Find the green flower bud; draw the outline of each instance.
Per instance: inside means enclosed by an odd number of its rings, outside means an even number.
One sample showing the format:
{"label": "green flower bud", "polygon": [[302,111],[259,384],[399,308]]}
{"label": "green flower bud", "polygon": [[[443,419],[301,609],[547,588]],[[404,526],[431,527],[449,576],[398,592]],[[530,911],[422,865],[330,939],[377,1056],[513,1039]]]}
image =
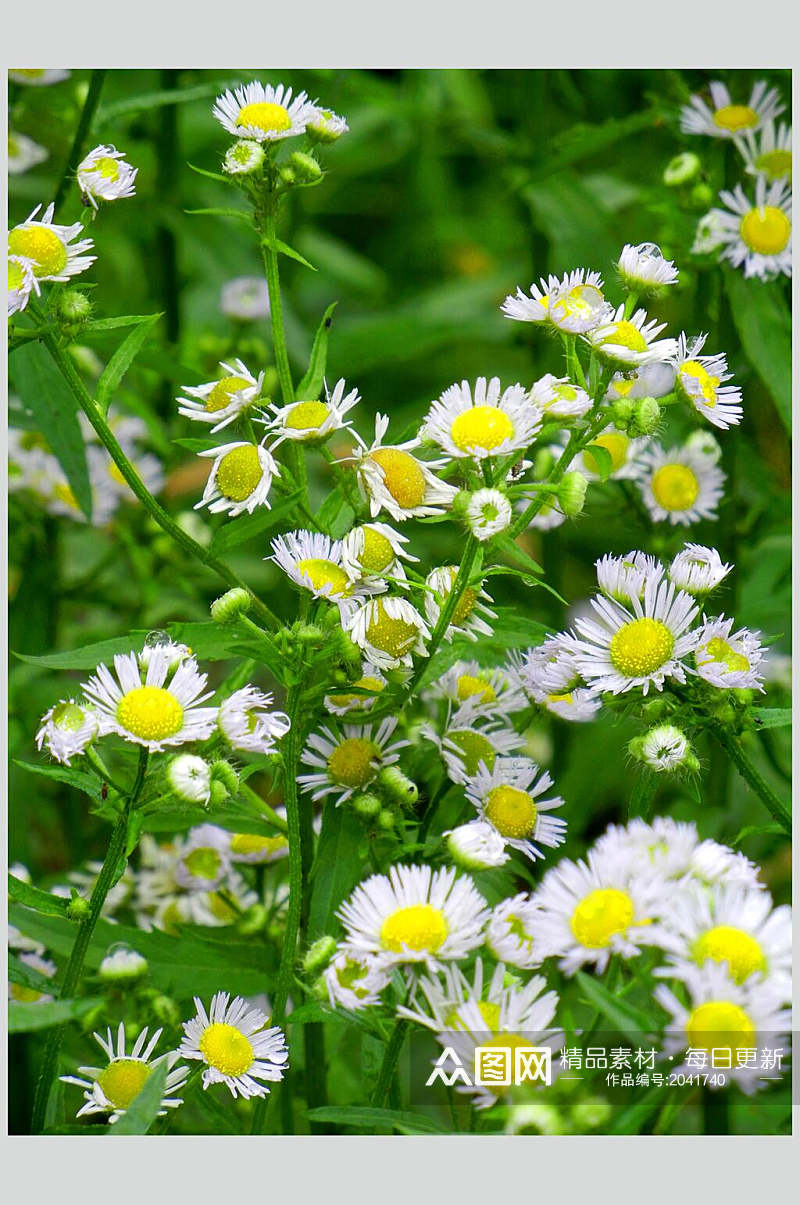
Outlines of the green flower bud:
{"label": "green flower bud", "polygon": [[360,670],[362,662],[362,652],[352,639],[349,634],[340,629],[337,635],[337,650],[342,660],[346,665],[355,670]]}
{"label": "green flower bud", "polygon": [[212,763],[210,769],[212,783],[220,783],[230,795],[234,795],[238,792],[239,786],[239,778],[234,768],[227,761],[220,759]]}
{"label": "green flower bud", "polygon": [[714,201],[714,191],[708,183],[701,181],[696,184],[692,189],[690,195],[690,200],[693,207],[699,210],[705,210]]}
{"label": "green flower bud", "polygon": [[294,629],[298,640],[301,644],[307,645],[321,645],[325,638],[322,628],[317,625],[297,622]]}
{"label": "green flower bud", "polygon": [[472,492],[465,490],[460,490],[452,501],[451,510],[454,519],[460,520],[464,518],[468,507],[472,497]]}
{"label": "green flower bud", "polygon": [[289,156],[289,164],[293,171],[296,183],[300,186],[315,185],[321,181],[324,173],[320,165],[312,155],[297,150]]}
{"label": "green flower bud", "polygon": [[92,305],[85,293],[78,288],[69,288],[59,296],[56,306],[56,319],[60,328],[65,335],[73,337],[79,333],[87,323],[92,313]]}
{"label": "green flower bud", "polygon": [[147,960],[138,952],[123,944],[113,946],[102,960],[99,969],[99,977],[105,982],[116,984],[130,983],[146,975],[148,970]]}
{"label": "green flower bud", "polygon": [[212,806],[217,807],[223,806],[230,796],[226,786],[220,781],[212,781],[210,787],[209,801]]}
{"label": "green flower bud", "polygon": [[247,614],[251,608],[252,600],[248,591],[239,586],[228,591],[212,603],[210,609],[212,620],[221,624],[228,624],[236,622],[240,615]]}
{"label": "green flower bud", "polygon": [[256,903],[246,910],[243,915],[239,917],[236,926],[238,932],[246,936],[251,936],[262,933],[265,929],[269,914],[268,910],[262,903]]}
{"label": "green flower bud", "polygon": [[320,976],[311,986],[311,993],[315,1000],[321,1003],[330,1003],[330,998],[326,982],[324,977]]}
{"label": "green flower bud", "polygon": [[361,817],[365,820],[371,820],[375,818],[381,810],[381,801],[375,794],[360,794],[352,797],[350,803],[353,810]]}
{"label": "green flower bud", "polygon": [[87,920],[90,914],[90,906],[89,901],[80,896],[74,895],[70,900],[67,906],[66,911],[67,918],[71,921],[79,924]]}
{"label": "green flower bud", "polygon": [[662,696],[644,701],[640,706],[640,712],[644,719],[649,723],[657,720],[669,712],[670,708],[668,700]]}
{"label": "green flower bud", "polygon": [[252,140],[242,139],[230,147],[225,156],[223,163],[223,171],[232,175],[251,175],[259,171],[264,164],[265,152],[261,144]]}
{"label": "green flower bud", "polygon": [[413,805],[419,798],[418,786],[395,766],[395,765],[386,767],[380,771],[377,777],[377,782],[389,797],[402,804]]}
{"label": "green flower bud", "polygon": [[608,1101],[600,1097],[590,1096],[572,1106],[570,1112],[572,1122],[578,1129],[596,1129],[604,1125],[611,1115],[611,1106]]}
{"label": "green flower bud", "polygon": [[155,1018],[161,1025],[176,1029],[181,1022],[181,1011],[175,1001],[170,997],[164,994],[157,994],[150,1000],[150,1007]]}
{"label": "green flower bud", "polygon": [[562,511],[569,516],[578,516],[583,509],[588,482],[586,477],[579,471],[572,471],[565,475],[558,489],[558,498]]}
{"label": "green flower bud", "polygon": [[669,187],[678,187],[691,181],[699,173],[701,166],[700,158],[693,152],[683,152],[672,158],[664,169],[663,176],[663,183]]}
{"label": "green flower bud", "polygon": [[610,409],[613,424],[616,429],[626,433],[634,411],[634,402],[626,398],[621,398],[614,402]]}
{"label": "green flower bud", "polygon": [[287,164],[282,167],[278,173],[279,180],[282,186],[286,188],[289,188],[294,186],[296,182],[295,174],[293,168]]}
{"label": "green flower bud", "polygon": [[337,942],[332,936],[326,935],[316,940],[305,953],[302,960],[303,971],[310,977],[314,977],[327,967],[333,957],[337,947]]}
{"label": "green flower bud", "polygon": [[628,434],[632,437],[651,435],[655,430],[660,420],[661,410],[659,402],[654,397],[645,397],[635,402],[630,422],[628,428]]}
{"label": "green flower bud", "polygon": [[390,809],[382,809],[377,818],[377,826],[382,830],[386,832],[393,831],[395,826],[395,815]]}

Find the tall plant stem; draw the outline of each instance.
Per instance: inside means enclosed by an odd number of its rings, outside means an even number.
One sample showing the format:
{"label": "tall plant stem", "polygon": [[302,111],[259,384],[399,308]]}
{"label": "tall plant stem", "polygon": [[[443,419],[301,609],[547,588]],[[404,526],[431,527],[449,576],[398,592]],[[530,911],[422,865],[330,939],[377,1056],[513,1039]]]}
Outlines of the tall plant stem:
{"label": "tall plant stem", "polygon": [[288,405],[295,400],[294,391],[287,351],[283,318],[278,262],[278,253],[275,246],[276,230],[274,206],[270,206],[264,213],[256,215],[257,227],[261,236],[261,248],[265,271],[269,297],[271,326],[276,370],[278,375],[283,404]]}
{"label": "tall plant stem", "polygon": [[444,638],[460,599],[468,584],[479,545],[475,537],[470,535],[467,541],[457,575],[443,605],[428,646],[426,657],[418,662],[411,677],[405,687],[402,699],[398,705],[398,710],[406,699],[411,696]]}
{"label": "tall plant stem", "polygon": [[92,71],[87,94],[68,156],[53,199],[53,203],[56,215],[68,185],[70,177],[76,170],[81,161],[98,103],[106,75],[106,69],[97,69]]}
{"label": "tall plant stem", "polygon": [[781,800],[761,775],[749,758],[739,737],[735,736],[723,728],[714,727],[712,731],[721,745],[726,750],[741,776],[760,798],[778,824],[782,826],[786,832],[792,834],[792,816],[790,808]]}
{"label": "tall plant stem", "polygon": [[409,1022],[401,1018],[396,1022],[386,1046],[377,1082],[371,1100],[372,1106],[381,1107],[386,1099],[395,1076],[400,1053],[409,1027]]}
{"label": "tall plant stem", "polygon": [[[66,1000],[73,998],[79,986],[89,945],[104,903],[115,878],[120,859],[125,853],[129,814],[136,804],[143,786],[148,760],[148,750],[141,747],[136,778],[123,810],[112,831],[104,861],[90,899],[88,916],[81,923],[59,991],[59,998]],[[63,1037],[67,1026],[63,1024],[53,1029],[48,1038],[34,1100],[32,1123],[32,1133],[40,1133],[44,1126],[51,1086]]]}
{"label": "tall plant stem", "polygon": [[69,357],[51,334],[45,333],[43,341],[77,401],[126,482],[143,506],[164,531],[185,551],[200,561],[228,585],[245,589],[251,597],[253,610],[265,624],[275,628],[280,627],[280,622],[270,609],[256,597],[244,581],[223,562],[213,556],[182,529],[149,492],[119,444],[99,407],[89,393]]}

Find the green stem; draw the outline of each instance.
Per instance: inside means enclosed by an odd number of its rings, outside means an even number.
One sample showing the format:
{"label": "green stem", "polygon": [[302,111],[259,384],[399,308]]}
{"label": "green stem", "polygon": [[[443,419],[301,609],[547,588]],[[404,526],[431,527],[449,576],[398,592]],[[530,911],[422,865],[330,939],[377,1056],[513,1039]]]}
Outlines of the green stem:
{"label": "green stem", "polygon": [[462,594],[468,585],[474,561],[480,545],[475,537],[469,535],[456,578],[445,600],[428,646],[426,657],[418,662],[411,677],[405,687],[398,709],[413,693],[445,635]]}
{"label": "green stem", "polygon": [[273,826],[284,835],[288,833],[288,824],[246,783],[240,781],[239,788],[240,793],[250,800],[263,816],[266,821]]}
{"label": "green stem", "polygon": [[102,760],[92,746],[87,746],[83,753],[89,766],[101,780],[111,786],[120,796],[124,797],[126,793],[124,788],[119,785],[111,776]]}
{"label": "green stem", "polygon": [[284,330],[278,263],[278,253],[275,249],[276,230],[274,208],[270,207],[263,215],[256,214],[257,227],[261,236],[261,247],[269,295],[271,324],[275,362],[284,405],[289,405],[295,400],[294,391],[289,363]]}
{"label": "green stem", "polygon": [[214,557],[183,530],[149,492],[119,444],[100,409],[89,393],[67,354],[52,335],[46,334],[43,340],[72,393],[128,485],[146,510],[168,535],[185,551],[196,558],[230,586],[246,589],[251,598],[253,609],[264,622],[275,628],[280,627],[280,622],[270,609],[256,597],[244,581],[223,562]]}
{"label": "green stem", "polygon": [[376,1107],[382,1107],[385,1101],[395,1076],[400,1053],[410,1024],[407,1020],[399,1019],[395,1024],[385,1050],[377,1082],[371,1098],[371,1104]]}
{"label": "green stem", "polygon": [[723,728],[715,727],[712,730],[717,739],[730,756],[741,776],[761,799],[773,817],[789,834],[792,830],[792,818],[791,811],[764,779],[750,760],[740,739]]}
{"label": "green stem", "polygon": [[[74,997],[79,986],[89,945],[108,893],[114,881],[119,863],[125,852],[127,839],[129,813],[134,809],[143,785],[148,761],[148,749],[141,748],[135,781],[124,808],[113,829],[103,864],[90,899],[88,916],[81,923],[59,991],[59,998],[67,1000]],[[53,1028],[48,1039],[34,1099],[32,1133],[40,1133],[44,1126],[51,1086],[62,1041],[67,1024]]]}
{"label": "green stem", "polygon": [[83,152],[99,100],[106,74],[106,69],[97,69],[92,72],[87,94],[66,162],[53,199],[54,209],[57,213],[72,174],[76,171],[83,157]]}

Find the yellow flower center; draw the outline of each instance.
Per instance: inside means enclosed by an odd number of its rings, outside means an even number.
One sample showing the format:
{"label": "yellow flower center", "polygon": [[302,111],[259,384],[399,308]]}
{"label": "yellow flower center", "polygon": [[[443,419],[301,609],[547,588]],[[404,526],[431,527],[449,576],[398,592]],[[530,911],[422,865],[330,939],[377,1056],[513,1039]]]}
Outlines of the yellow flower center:
{"label": "yellow flower center", "polygon": [[[500,1023],[500,1005],[485,1001],[479,1001],[477,1006],[487,1032],[497,1033]],[[458,1008],[454,1008],[445,1019],[445,1030],[465,1030],[467,1026],[459,1015]]]}
{"label": "yellow flower center", "polygon": [[[549,308],[556,322],[561,321],[568,317],[589,317],[603,303],[603,293],[593,285],[576,285],[564,295],[556,298]],[[547,300],[543,298],[543,304],[548,305]]]}
{"label": "yellow flower center", "polygon": [[279,851],[288,845],[287,839],[283,836],[267,837],[256,834],[234,834],[231,841],[231,852],[245,856],[256,854],[270,855]]}
{"label": "yellow flower center", "polygon": [[118,161],[110,157],[100,157],[91,164],[91,170],[97,172],[105,179],[116,181],[119,176],[119,165]]}
{"label": "yellow flower center", "polygon": [[85,714],[81,707],[74,703],[66,702],[58,704],[54,709],[50,721],[57,727],[64,731],[77,732],[82,726],[85,719]]}
{"label": "yellow flower center", "polygon": [[444,734],[448,744],[455,746],[464,765],[465,772],[470,776],[477,773],[480,764],[482,761],[490,772],[493,768],[496,754],[493,746],[487,737],[479,733],[468,730],[456,730]]}
{"label": "yellow flower center", "polygon": [[743,240],[752,251],[766,256],[777,255],[785,249],[791,238],[791,223],[789,218],[779,207],[765,206],[761,208],[753,208],[743,217],[740,226],[740,233]]}
{"label": "yellow flower center", "polygon": [[13,1001],[21,1003],[34,1003],[42,998],[43,993],[35,989],[18,984],[9,982],[9,989],[10,997]]}
{"label": "yellow flower center", "polygon": [[46,226],[27,226],[11,230],[8,237],[9,253],[21,256],[32,261],[33,274],[38,278],[60,274],[67,262],[67,252],[65,244],[52,229]]}
{"label": "yellow flower center", "polygon": [[302,401],[295,404],[287,415],[284,421],[286,427],[293,430],[314,431],[320,427],[329,415],[329,408],[325,403],[318,401]]}
{"label": "yellow flower center", "polygon": [[706,932],[693,943],[692,952],[695,961],[701,966],[707,959],[728,964],[730,976],[738,984],[742,984],[753,972],[766,970],[766,959],[759,943],[748,933],[738,928],[722,925],[714,927]]}
{"label": "yellow flower center", "polygon": [[422,469],[416,459],[407,452],[394,448],[379,448],[370,454],[371,459],[382,469],[385,488],[399,506],[405,509],[412,509],[423,504],[426,492],[426,483]]}
{"label": "yellow flower center", "polygon": [[564,382],[553,387],[553,393],[556,400],[573,401],[577,396],[577,390],[571,385]]}
{"label": "yellow flower center", "polygon": [[791,151],[777,149],[765,152],[756,158],[754,165],[757,170],[773,180],[785,177],[791,181],[792,175],[792,155]]}
{"label": "yellow flower center", "polygon": [[529,793],[514,787],[504,785],[493,788],[489,793],[485,808],[486,819],[490,821],[501,836],[514,839],[529,837],[533,834],[537,817],[537,809],[533,799]]}
{"label": "yellow flower center", "polygon": [[550,703],[560,703],[568,705],[573,705],[574,701],[573,695],[570,691],[566,693],[555,693],[547,695],[547,701]]}
{"label": "yellow flower center", "polygon": [[698,496],[700,488],[698,478],[692,469],[682,464],[667,464],[658,469],[651,480],[651,489],[658,505],[668,511],[682,511],[691,509]]}
{"label": "yellow flower center", "polygon": [[729,671],[738,672],[747,672],[750,668],[750,663],[744,655],[735,651],[730,644],[720,637],[714,637],[697,652],[697,665],[706,665],[712,663],[723,663]]}
{"label": "yellow flower center", "polygon": [[[353,693],[349,694],[335,694],[328,696],[334,705],[340,707],[347,707],[353,704],[363,705],[370,701],[362,696]],[[354,682],[354,686],[373,693],[380,693],[384,688],[385,684],[379,679],[369,676],[365,676]]]}
{"label": "yellow flower center", "polygon": [[17,290],[22,287],[25,277],[23,270],[22,265],[14,260],[9,259],[8,264],[8,291],[11,292]]}
{"label": "yellow flower center", "polygon": [[393,562],[395,558],[394,548],[388,538],[374,528],[369,526],[362,527],[364,544],[359,563],[363,570],[373,573],[380,573],[387,569]]}
{"label": "yellow flower center", "polygon": [[491,451],[515,434],[512,421],[505,412],[496,407],[486,406],[475,406],[456,416],[451,427],[451,437],[458,448],[463,451],[478,448],[485,451]]}
{"label": "yellow flower center", "polygon": [[282,105],[272,102],[263,101],[247,104],[242,107],[235,121],[235,126],[250,127],[266,132],[282,132],[291,128],[291,118],[286,108]]}
{"label": "yellow flower center", "polygon": [[174,696],[166,689],[150,685],[143,685],[128,692],[117,704],[117,718],[121,726],[131,734],[144,740],[160,740],[173,735],[181,729],[184,715],[182,706]]}
{"label": "yellow flower center", "polygon": [[97,1077],[97,1081],[105,1096],[115,1108],[124,1110],[132,1103],[143,1087],[150,1074],[150,1067],[140,1060],[123,1058],[112,1061]]}
{"label": "yellow flower center", "polygon": [[258,455],[258,448],[254,445],[249,444],[234,448],[222,457],[217,472],[216,483],[221,493],[230,500],[240,502],[248,498],[258,486],[262,477],[262,468]]}
{"label": "yellow flower center", "polygon": [[495,690],[484,678],[465,674],[460,676],[457,681],[457,698],[462,702],[476,696],[481,703],[495,702],[497,696]]}
{"label": "yellow flower center", "polygon": [[208,847],[201,847],[193,850],[184,858],[184,865],[191,875],[202,879],[213,880],[218,875],[221,863],[221,857],[216,849]]}
{"label": "yellow flower center", "polygon": [[237,1077],[245,1074],[253,1064],[255,1058],[252,1044],[246,1036],[233,1025],[217,1022],[209,1025],[204,1031],[199,1043],[199,1049],[208,1064],[226,1076]]}
{"label": "yellow flower center", "polygon": [[643,352],[647,350],[647,341],[638,328],[631,321],[624,320],[611,324],[608,333],[599,341],[606,346],[611,345],[624,347],[635,352]]}
{"label": "yellow flower center", "polygon": [[752,1049],[755,1044],[755,1026],[746,1011],[736,1004],[726,1001],[709,1001],[693,1009],[686,1024],[687,1043],[691,1048],[709,1050],[725,1048],[736,1050]]}
{"label": "yellow flower center", "polygon": [[674,638],[670,630],[663,622],[646,617],[636,619],[623,625],[613,636],[610,645],[610,658],[614,667],[623,675],[636,678],[645,677],[653,673],[670,660],[674,646]]}
{"label": "yellow flower center", "polygon": [[308,578],[314,590],[321,591],[328,587],[328,596],[339,596],[344,597],[352,593],[352,587],[346,574],[342,568],[328,559],[317,558],[298,560],[296,567],[300,575]]}
{"label": "yellow flower center", "polygon": [[605,449],[611,457],[611,472],[616,472],[626,463],[629,444],[629,438],[620,433],[609,432],[600,436],[592,442],[584,452],[584,462],[589,471],[600,474],[600,469],[597,459],[590,450],[592,446],[598,446]]}
{"label": "yellow flower center", "polygon": [[355,996],[360,999],[368,995],[368,988],[357,986],[357,981],[367,976],[367,968],[364,964],[348,958],[344,966],[336,969],[336,976],[339,984],[343,989],[352,991]]}
{"label": "yellow flower center", "polygon": [[378,601],[374,610],[373,617],[368,623],[366,631],[366,641],[376,649],[393,657],[401,657],[408,653],[415,644],[418,633],[417,626],[401,618],[393,618],[386,612],[384,604]]}
{"label": "yellow flower center", "polygon": [[448,934],[448,927],[443,912],[431,905],[426,903],[407,906],[399,909],[386,918],[381,927],[380,938],[383,947],[395,953],[401,953],[404,946],[414,951],[428,950],[434,952],[440,948]]}
{"label": "yellow flower center", "polygon": [[234,394],[243,389],[251,387],[251,382],[242,377],[234,376],[227,376],[217,382],[208,395],[205,401],[205,410],[209,413],[215,413],[223,409],[231,403]]}
{"label": "yellow flower center", "polygon": [[13,69],[13,74],[16,76],[21,76],[32,80],[41,78],[44,74],[45,69]]}
{"label": "yellow flower center", "polygon": [[345,739],[333,750],[328,759],[328,774],[333,783],[353,788],[363,787],[374,777],[377,761],[380,756],[380,750],[375,743],[365,738],[354,737]]}
{"label": "yellow flower center", "polygon": [[744,129],[754,128],[758,125],[759,119],[757,112],[748,106],[742,105],[727,105],[717,110],[713,116],[714,123],[721,128],[733,132],[737,132]]}
{"label": "yellow flower center", "polygon": [[[714,407],[716,403],[716,390],[720,383],[720,379],[709,374],[700,362],[690,360],[683,364],[680,370],[680,378],[687,377],[696,382],[707,406]],[[691,395],[694,396],[694,390]]]}
{"label": "yellow flower center", "polygon": [[634,920],[634,905],[627,892],[615,888],[593,889],[574,909],[570,922],[570,927],[576,940],[586,948],[597,949],[608,947],[613,936],[625,932]]}

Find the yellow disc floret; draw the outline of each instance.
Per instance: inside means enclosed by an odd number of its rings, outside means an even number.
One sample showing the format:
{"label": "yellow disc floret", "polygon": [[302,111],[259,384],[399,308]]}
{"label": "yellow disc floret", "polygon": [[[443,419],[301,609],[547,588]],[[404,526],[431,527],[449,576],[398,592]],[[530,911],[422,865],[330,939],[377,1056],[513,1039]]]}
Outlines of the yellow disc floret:
{"label": "yellow disc floret", "polygon": [[9,232],[8,241],[9,253],[30,259],[34,275],[38,278],[60,275],[67,262],[67,251],[64,242],[52,228],[44,225],[32,226],[14,228]]}
{"label": "yellow disc floret", "polygon": [[[359,694],[348,693],[346,694],[333,694],[328,696],[334,706],[344,708],[356,704],[364,706],[371,701]],[[379,693],[385,688],[385,683],[375,677],[364,676],[354,682],[353,686],[375,694]]]}
{"label": "yellow disc floret", "polygon": [[611,458],[611,472],[617,472],[626,462],[629,444],[629,438],[621,433],[609,432],[595,439],[584,452],[584,463],[590,472],[597,473],[601,472],[597,458],[591,452],[591,447],[598,446],[605,449]]}
{"label": "yellow disc floret", "polygon": [[[682,365],[679,374],[680,378],[689,378],[699,390],[706,405],[713,408],[716,403],[716,390],[720,383],[720,379],[709,374],[702,364],[697,361],[689,360]],[[696,390],[690,387],[690,393],[691,397],[696,397]]]}
{"label": "yellow disc floret", "polygon": [[484,811],[485,817],[504,838],[519,839],[529,837],[533,834],[537,817],[537,809],[533,799],[528,792],[506,785],[494,787],[488,794]]}
{"label": "yellow disc floret", "polygon": [[786,248],[791,238],[791,220],[780,208],[772,206],[751,209],[741,220],[740,233],[744,242],[752,251],[765,256],[777,255]]}
{"label": "yellow disc floret", "polygon": [[464,765],[465,772],[470,776],[474,775],[478,771],[480,764],[484,763],[487,769],[491,772],[495,761],[495,750],[488,738],[480,733],[466,729],[447,732],[444,738],[448,744],[455,746]]}
{"label": "yellow disc floret", "polygon": [[491,684],[482,677],[465,674],[458,677],[456,691],[458,699],[462,702],[468,699],[476,699],[481,703],[487,703],[494,702],[497,698],[496,693]]}
{"label": "yellow disc floret", "polygon": [[250,127],[266,133],[280,133],[291,128],[291,118],[286,108],[282,105],[267,101],[247,104],[243,106],[236,118],[235,125],[241,127]]}
{"label": "yellow disc floret", "polygon": [[97,1077],[97,1082],[109,1102],[117,1109],[125,1110],[140,1092],[150,1074],[150,1068],[147,1063],[134,1059],[123,1059],[113,1060]]}
{"label": "yellow disc floret", "polygon": [[791,182],[792,176],[792,153],[788,150],[775,149],[764,153],[757,157],[754,163],[755,168],[771,180],[775,180],[785,177]]}
{"label": "yellow disc floret", "polygon": [[150,685],[142,685],[126,693],[117,705],[117,720],[126,731],[143,740],[162,740],[177,733],[182,727],[184,714],[182,706],[174,696],[166,689]]}
{"label": "yellow disc floret", "polygon": [[634,907],[633,902],[627,892],[614,888],[595,889],[582,899],[573,912],[570,922],[570,927],[576,940],[586,948],[599,949],[608,947],[613,936],[625,933],[634,920]]}
{"label": "yellow disc floret", "polygon": [[661,621],[643,617],[624,624],[614,635],[610,643],[610,658],[614,668],[627,677],[636,678],[645,677],[654,673],[671,659],[674,647],[674,638],[668,627]]}
{"label": "yellow disc floret", "polygon": [[721,925],[711,928],[693,943],[692,954],[698,965],[702,966],[705,961],[709,959],[719,963],[727,963],[730,976],[736,984],[742,984],[752,973],[766,970],[766,959],[759,943],[749,934],[743,930],[731,926]]}
{"label": "yellow disc floret", "polygon": [[370,458],[382,470],[384,487],[402,509],[411,509],[423,505],[426,492],[426,483],[422,469],[416,459],[407,452],[394,448],[380,448],[370,453]]}
{"label": "yellow disc floret", "polygon": [[119,164],[117,160],[110,157],[102,156],[92,162],[90,170],[97,172],[105,179],[113,181],[117,180],[119,176]]}
{"label": "yellow disc floret", "polygon": [[248,1038],[237,1027],[224,1023],[215,1022],[208,1026],[204,1031],[199,1043],[199,1049],[208,1064],[224,1075],[234,1077],[244,1075],[252,1065],[255,1059],[253,1048]]}
{"label": "yellow disc floret", "polygon": [[301,401],[292,406],[284,421],[285,427],[294,430],[307,431],[312,432],[318,430],[327,418],[330,412],[328,406],[317,399],[316,401]]}
{"label": "yellow disc floret", "polygon": [[693,1009],[686,1023],[687,1042],[691,1048],[709,1050],[725,1048],[736,1050],[752,1048],[755,1044],[755,1026],[746,1011],[736,1004],[726,1001],[709,1001]]}
{"label": "yellow disc floret", "polygon": [[223,409],[230,404],[235,394],[244,389],[251,387],[251,382],[241,377],[235,376],[227,376],[218,381],[213,387],[205,400],[205,410],[209,413],[215,413]]}
{"label": "yellow disc floret", "polygon": [[8,289],[9,293],[21,288],[24,282],[25,276],[21,264],[15,260],[9,258],[8,263]]}
{"label": "yellow disc floret", "polygon": [[713,116],[714,123],[719,127],[734,133],[747,129],[755,128],[759,122],[759,117],[756,111],[748,106],[742,105],[728,105],[722,107],[715,112]]}
{"label": "yellow disc floret", "polygon": [[54,708],[51,717],[51,722],[57,727],[64,731],[77,732],[85,722],[86,715],[80,706],[72,702],[62,702]]}
{"label": "yellow disc floret", "polygon": [[209,847],[200,847],[192,850],[184,859],[184,865],[191,875],[198,878],[208,880],[214,880],[219,873],[221,862],[220,854],[216,849]]}
{"label": "yellow disc floret", "polygon": [[327,765],[329,778],[336,784],[353,788],[363,787],[374,777],[377,763],[380,757],[380,751],[373,741],[359,737],[351,737],[343,740],[329,756]]}
{"label": "yellow disc floret", "polygon": [[392,564],[395,558],[395,553],[391,543],[387,537],[373,527],[365,526],[360,529],[363,535],[363,548],[360,555],[359,564],[362,569],[371,573],[382,573]]}
{"label": "yellow disc floret", "polygon": [[476,448],[489,453],[514,435],[514,426],[507,414],[496,407],[486,406],[475,406],[459,414],[454,420],[451,427],[451,436],[456,446],[462,451],[468,451]]}
{"label": "yellow disc floret", "polygon": [[216,483],[221,493],[231,501],[242,502],[250,496],[260,483],[262,476],[262,468],[258,454],[258,448],[254,445],[248,444],[239,446],[226,453],[221,459],[217,470]]}
{"label": "yellow disc floret", "polygon": [[384,920],[380,932],[381,943],[384,948],[395,953],[402,953],[404,946],[413,951],[427,950],[433,952],[439,949],[448,936],[448,927],[443,913],[431,905],[426,903],[412,905],[398,909]]}
{"label": "yellow disc floret", "polygon": [[344,597],[351,593],[352,588],[349,580],[343,569],[330,560],[320,558],[300,559],[296,565],[297,570],[302,577],[308,578],[312,588],[319,593],[327,590],[327,595]]}
{"label": "yellow disc floret", "polygon": [[271,855],[287,847],[288,843],[284,836],[267,837],[256,834],[234,834],[231,841],[231,852],[243,856],[256,855]]}
{"label": "yellow disc floret", "polygon": [[625,319],[611,324],[608,333],[604,335],[600,341],[605,346],[621,346],[638,353],[646,351],[648,346],[646,338],[642,334],[638,327]]}
{"label": "yellow disc floret", "polygon": [[366,629],[366,641],[376,649],[390,656],[399,658],[405,656],[412,648],[417,640],[418,632],[417,626],[401,618],[391,617],[387,612],[383,603],[378,601]]}
{"label": "yellow disc floret", "polygon": [[657,504],[665,510],[673,512],[689,510],[693,506],[699,495],[699,481],[694,471],[685,464],[665,464],[655,471],[651,481],[651,489]]}
{"label": "yellow disc floret", "polygon": [[747,672],[750,668],[750,663],[744,655],[735,651],[730,644],[720,637],[714,637],[698,651],[696,659],[698,665],[707,665],[713,663],[719,663],[724,665],[729,672]]}

